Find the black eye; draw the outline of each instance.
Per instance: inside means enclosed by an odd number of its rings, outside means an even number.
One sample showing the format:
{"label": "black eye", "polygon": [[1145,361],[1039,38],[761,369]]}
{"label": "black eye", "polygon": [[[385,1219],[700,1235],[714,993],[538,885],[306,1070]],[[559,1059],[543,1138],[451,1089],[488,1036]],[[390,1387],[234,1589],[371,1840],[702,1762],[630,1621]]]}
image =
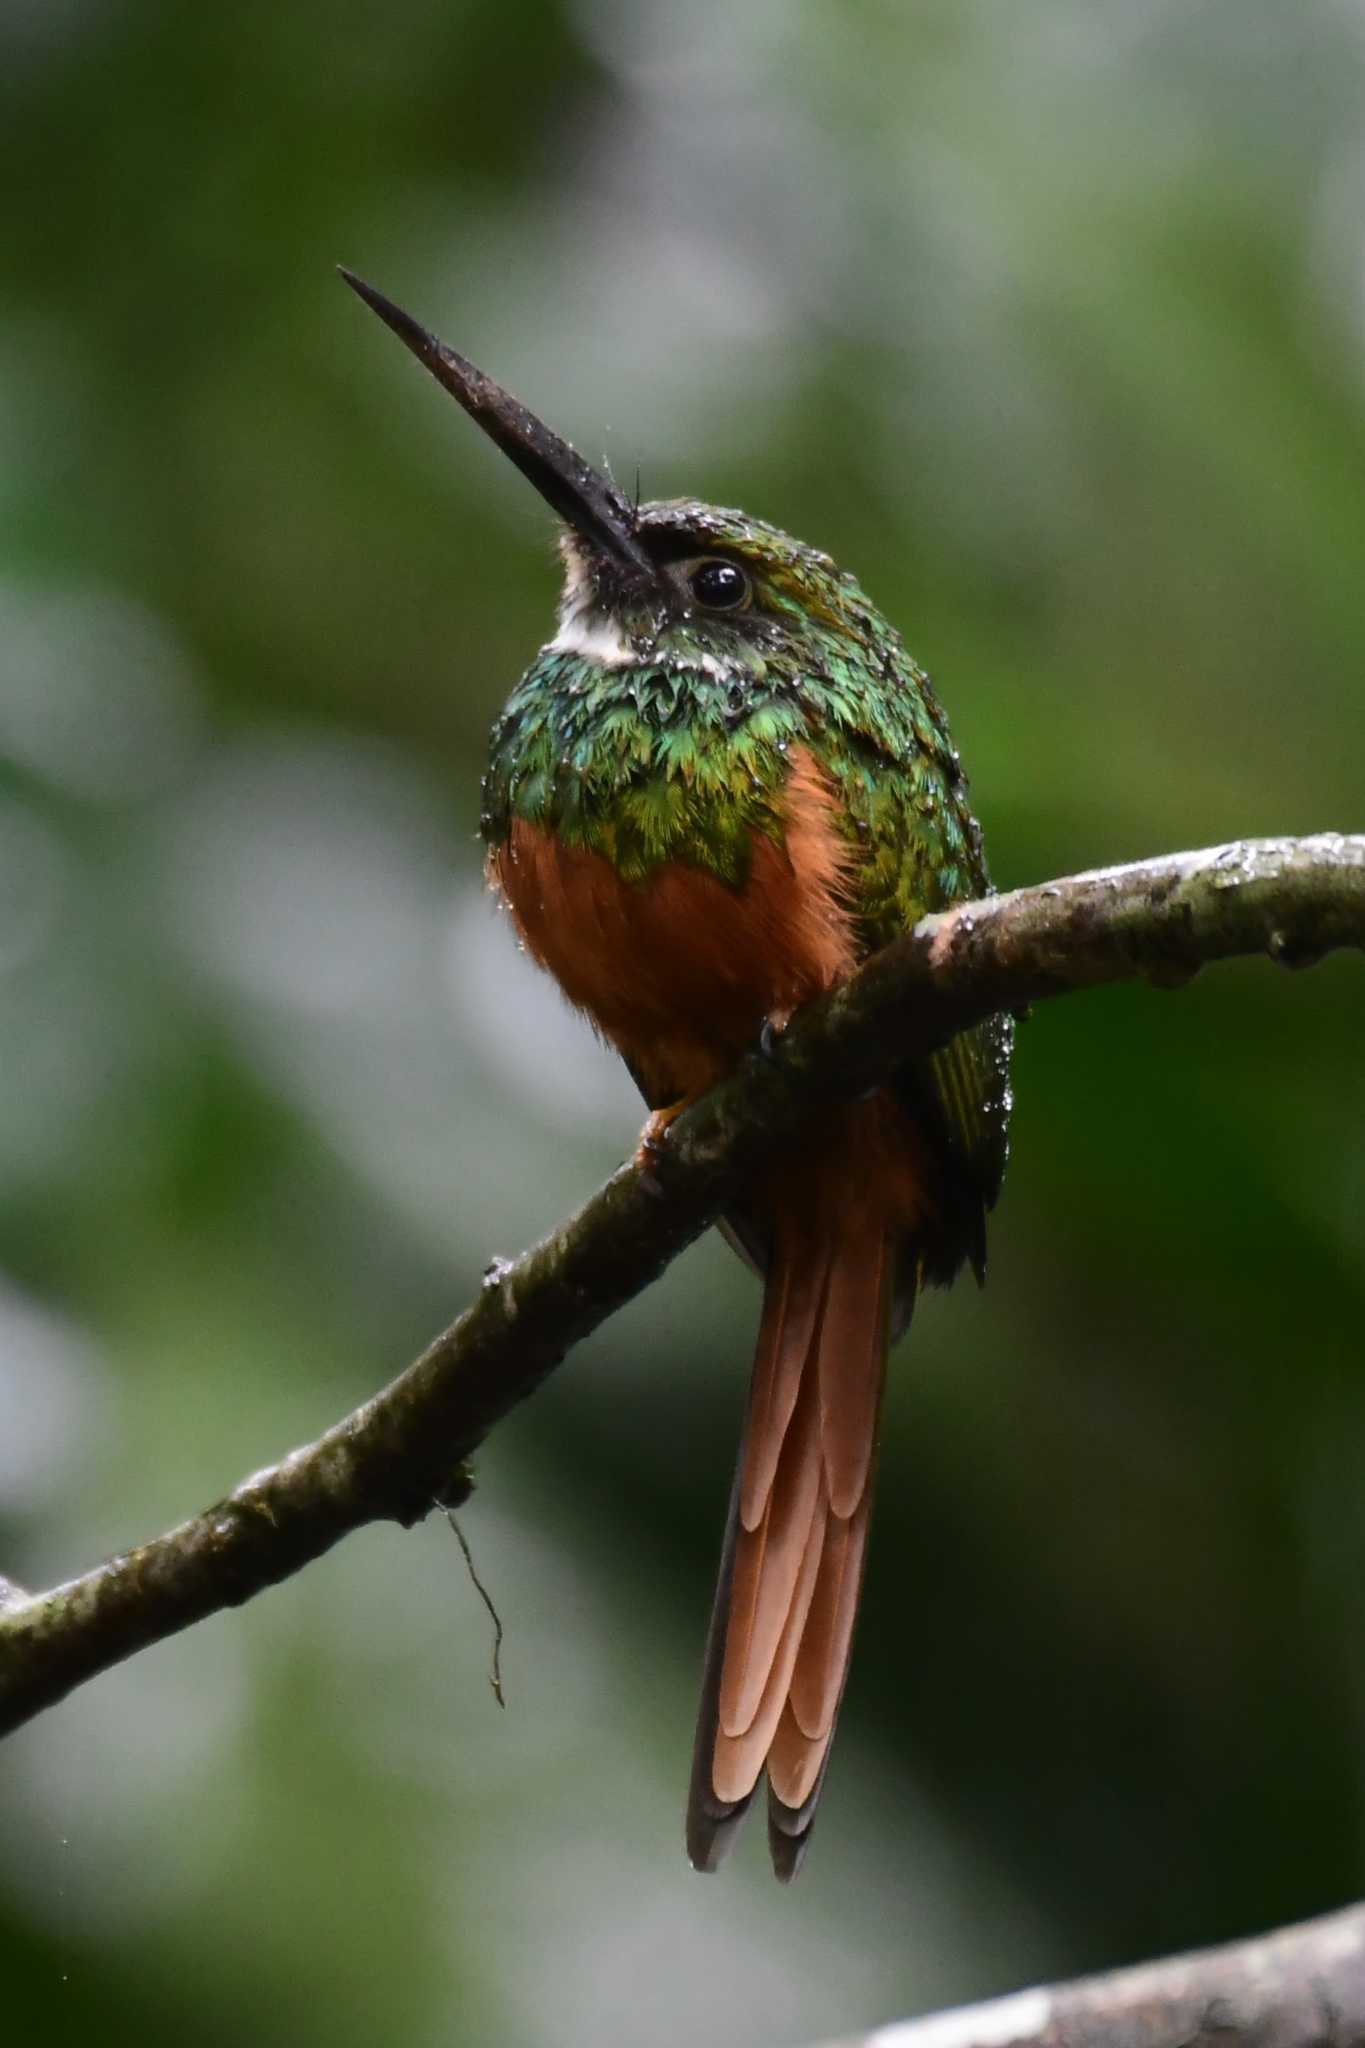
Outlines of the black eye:
{"label": "black eye", "polygon": [[710,609],[723,610],[734,609],[744,603],[749,594],[749,580],[743,570],[729,560],[715,559],[702,562],[691,574],[689,580],[691,590],[698,603]]}

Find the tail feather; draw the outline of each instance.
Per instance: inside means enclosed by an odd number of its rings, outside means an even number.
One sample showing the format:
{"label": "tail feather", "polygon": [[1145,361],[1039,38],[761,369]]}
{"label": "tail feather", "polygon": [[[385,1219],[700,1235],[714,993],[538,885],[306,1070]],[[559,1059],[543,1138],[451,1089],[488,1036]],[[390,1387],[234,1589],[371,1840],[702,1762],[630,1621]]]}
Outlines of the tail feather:
{"label": "tail feather", "polygon": [[747,1422],[710,1633],[688,1811],[688,1850],[697,1868],[716,1868],[766,1768],[769,1781],[769,1839],[774,1868],[785,1881],[799,1868],[814,1816],[845,1681],[866,1554],[878,1417],[888,1345],[892,1250],[886,1223],[855,1198],[790,1208],[777,1216]]}
{"label": "tail feather", "polygon": [[[804,1860],[829,1758],[829,1748],[827,1744],[824,1757],[814,1784],[804,1803],[796,1808],[784,1803],[769,1784],[767,1824],[769,1853],[774,1872],[780,1882],[788,1883],[797,1875]],[[727,1850],[732,1837],[727,1837],[725,1845]]]}
{"label": "tail feather", "polygon": [[[847,1667],[863,1573],[871,1503],[869,1490],[854,1517],[846,1523],[831,1516],[819,1575],[790,1692],[790,1705],[797,1729],[812,1742],[829,1736],[839,1704],[842,1676]],[[799,1805],[800,1797],[788,1801]]]}
{"label": "tail feather", "polygon": [[741,1494],[741,1535],[737,1541],[719,1705],[720,1726],[727,1735],[738,1736],[750,1728],[785,1650],[793,1663],[801,1636],[793,1637],[792,1622],[799,1607],[803,1616],[814,1588],[819,1549],[811,1544],[823,1531],[823,1485],[819,1449],[818,1412],[813,1389],[803,1388],[777,1464],[765,1512],[755,1529],[744,1528]]}
{"label": "tail feather", "polygon": [[823,1775],[849,1665],[856,1612],[862,1584],[871,1501],[869,1489],[852,1519],[844,1523],[831,1512],[820,1577],[808,1617],[784,1713],[767,1760],[771,1800],[794,1815],[810,1801]]}
{"label": "tail feather", "polygon": [[828,1272],[824,1309],[815,1360],[819,1387],[821,1433],[831,1512],[843,1522],[855,1513],[868,1483],[874,1452],[887,1353],[888,1272],[891,1253],[885,1232],[872,1224],[840,1244]]}
{"label": "tail feather", "polygon": [[819,1244],[811,1232],[792,1225],[788,1254],[777,1261],[768,1288],[774,1300],[766,1302],[753,1369],[747,1434],[749,1450],[742,1463],[741,1516],[745,1529],[755,1531],[763,1519],[800,1390],[804,1365],[812,1346],[822,1309],[824,1275]]}
{"label": "tail feather", "polygon": [[813,1517],[786,1621],[752,1715],[745,1724],[728,1730],[724,1718],[725,1693],[722,1681],[720,1726],[716,1730],[712,1751],[711,1778],[716,1795],[727,1800],[746,1798],[752,1793],[788,1701],[788,1694],[819,1569],[824,1533],[824,1517]]}
{"label": "tail feather", "polygon": [[718,1703],[739,1515],[740,1473],[737,1469],[732,1489],[718,1580],[708,1632],[686,1820],[686,1847],[690,1864],[701,1873],[715,1871],[727,1853],[745,1818],[752,1794],[736,1800],[723,1800],[716,1794],[712,1780],[713,1751],[718,1724]]}

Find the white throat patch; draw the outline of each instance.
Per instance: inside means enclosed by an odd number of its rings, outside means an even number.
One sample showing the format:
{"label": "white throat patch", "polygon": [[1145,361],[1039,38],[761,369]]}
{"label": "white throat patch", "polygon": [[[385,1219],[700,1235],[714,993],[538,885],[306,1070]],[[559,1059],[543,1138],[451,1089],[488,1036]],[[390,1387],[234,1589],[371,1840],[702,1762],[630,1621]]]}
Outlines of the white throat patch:
{"label": "white throat patch", "polygon": [[557,633],[544,651],[574,654],[607,667],[626,666],[639,659],[636,651],[622,633],[616,621],[608,616],[594,616],[580,608],[566,608],[561,616]]}
{"label": "white throat patch", "polygon": [[[606,668],[629,666],[650,659],[633,646],[614,618],[566,606],[561,615],[557,633],[542,651],[546,653],[567,653],[592,661]],[[664,658],[667,665],[673,669],[694,668],[723,683],[744,672],[738,665],[709,652],[702,652],[685,659],[678,656]]]}
{"label": "white throat patch", "polygon": [[[635,647],[614,618],[594,609],[594,593],[591,576],[574,535],[567,531],[560,537],[560,553],[565,566],[565,581],[555,637],[541,650],[545,653],[567,653],[609,668],[626,667],[650,658]],[[708,652],[697,654],[685,661],[676,655],[662,657],[667,666],[694,668],[723,683],[744,672],[743,666]]]}

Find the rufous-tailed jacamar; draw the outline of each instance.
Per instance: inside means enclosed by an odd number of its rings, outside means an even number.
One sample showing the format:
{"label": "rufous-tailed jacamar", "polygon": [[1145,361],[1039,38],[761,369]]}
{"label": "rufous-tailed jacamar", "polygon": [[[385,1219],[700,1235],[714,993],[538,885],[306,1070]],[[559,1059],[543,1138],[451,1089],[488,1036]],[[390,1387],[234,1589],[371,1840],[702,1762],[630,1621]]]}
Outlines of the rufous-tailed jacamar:
{"label": "rufous-tailed jacamar", "polygon": [[[555,636],[538,653],[493,728],[482,824],[490,876],[529,951],[625,1059],[652,1111],[642,1143],[656,1147],[673,1115],[727,1073],[760,1038],[927,912],[989,888],[982,843],[943,713],[928,679],[856,582],[826,556],[753,517],[686,499],[634,505],[520,403],[367,284],[344,272],[356,291],[534,484],[563,520],[564,586]],[[984,1273],[985,1215],[997,1196],[1006,1153],[1010,1025],[999,1018],[904,1066],[872,1097],[819,1118],[728,1218],[729,1235],[765,1278],[762,1320],[706,1658],[687,1818],[687,1849],[697,1868],[715,1868],[765,1772],[772,1862],[783,1880],[798,1869],[813,1821],[845,1680],[864,1566],[886,1358],[924,1283],[949,1283],[965,1260]]]}

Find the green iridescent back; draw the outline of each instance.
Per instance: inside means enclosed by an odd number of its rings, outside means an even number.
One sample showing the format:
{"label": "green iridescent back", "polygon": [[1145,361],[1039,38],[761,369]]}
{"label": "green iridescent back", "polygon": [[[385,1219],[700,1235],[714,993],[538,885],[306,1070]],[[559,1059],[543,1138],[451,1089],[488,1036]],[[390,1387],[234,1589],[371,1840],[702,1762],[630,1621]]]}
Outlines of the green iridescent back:
{"label": "green iridescent back", "polygon": [[[538,654],[493,728],[482,825],[489,847],[501,845],[518,816],[608,857],[626,879],[643,879],[665,862],[685,862],[737,886],[745,880],[754,833],[783,836],[782,793],[794,744],[810,748],[840,798],[840,824],[850,848],[851,908],[864,955],[907,930],[926,913],[990,888],[980,832],[945,717],[929,679],[855,581],[825,556],[756,518],[690,501],[664,501],[640,507],[637,531],[665,559],[690,555],[729,557],[747,569],[754,592],[748,611],[716,613],[655,596],[646,602],[598,585],[576,546],[559,636]],[[928,1062],[909,1063],[898,1084],[939,1127],[956,1178],[959,1210],[949,1252],[928,1277],[946,1279],[964,1255],[982,1270],[985,1210],[994,1203],[1006,1159],[1011,1025],[999,1017],[963,1036]]]}

